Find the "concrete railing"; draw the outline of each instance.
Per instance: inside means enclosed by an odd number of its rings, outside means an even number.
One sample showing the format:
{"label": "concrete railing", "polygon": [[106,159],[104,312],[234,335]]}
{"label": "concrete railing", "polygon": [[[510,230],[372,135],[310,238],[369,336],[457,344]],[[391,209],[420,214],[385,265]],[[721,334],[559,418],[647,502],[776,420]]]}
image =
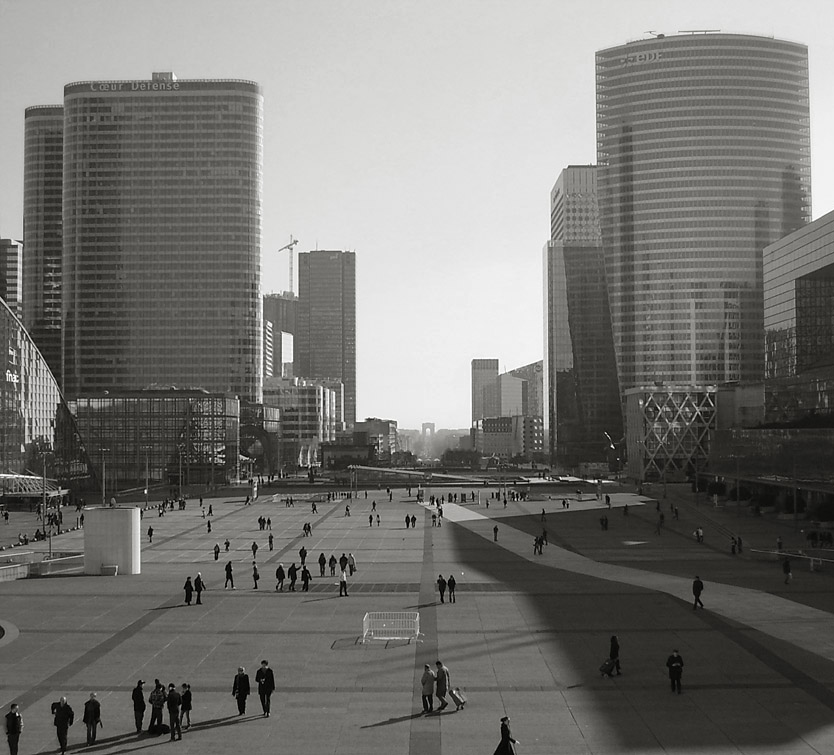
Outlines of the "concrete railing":
{"label": "concrete railing", "polygon": [[30,563],[11,563],[9,564],[0,564],[0,582],[10,581],[27,578],[30,572]]}
{"label": "concrete railing", "polygon": [[30,572],[31,576],[46,576],[65,573],[79,573],[83,571],[84,565],[84,554],[77,554],[58,558],[48,559],[32,564]]}

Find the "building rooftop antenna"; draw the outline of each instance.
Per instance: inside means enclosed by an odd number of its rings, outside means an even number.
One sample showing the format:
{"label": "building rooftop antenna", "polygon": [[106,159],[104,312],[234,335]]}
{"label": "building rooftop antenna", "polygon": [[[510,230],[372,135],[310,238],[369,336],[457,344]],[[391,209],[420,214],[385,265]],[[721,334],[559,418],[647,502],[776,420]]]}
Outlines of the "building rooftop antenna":
{"label": "building rooftop antenna", "polygon": [[721,29],[697,29],[693,30],[678,30],[678,33],[683,34],[701,34],[716,33],[720,33]]}

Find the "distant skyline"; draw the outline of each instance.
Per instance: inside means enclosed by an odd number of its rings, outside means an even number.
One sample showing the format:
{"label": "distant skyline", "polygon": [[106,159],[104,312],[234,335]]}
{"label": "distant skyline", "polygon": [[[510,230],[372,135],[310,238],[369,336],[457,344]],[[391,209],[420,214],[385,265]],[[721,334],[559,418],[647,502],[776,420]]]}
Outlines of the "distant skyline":
{"label": "distant skyline", "polygon": [[235,78],[255,80],[264,88],[264,192],[262,292],[288,290],[288,252],[274,253],[294,236],[298,250],[333,249],[357,252],[357,419],[373,416],[395,419],[405,429],[433,421],[438,429],[470,426],[470,364],[474,358],[499,358],[501,372],[542,359],[542,250],[549,236],[549,192],[564,166],[595,163],[594,52],[655,33],[708,29],[775,37],[805,44],[809,47],[814,219],[834,209],[834,96],[830,79],[834,66],[834,41],[828,32],[829,2],[723,2],[585,2],[458,0],[452,2],[377,0],[319,2],[155,0],[115,3],[104,0],[0,0],[0,24],[7,42],[0,79],[0,237],[22,237],[24,108],[63,102],[63,85],[83,80],[148,79],[153,71],[173,71],[181,78]]}

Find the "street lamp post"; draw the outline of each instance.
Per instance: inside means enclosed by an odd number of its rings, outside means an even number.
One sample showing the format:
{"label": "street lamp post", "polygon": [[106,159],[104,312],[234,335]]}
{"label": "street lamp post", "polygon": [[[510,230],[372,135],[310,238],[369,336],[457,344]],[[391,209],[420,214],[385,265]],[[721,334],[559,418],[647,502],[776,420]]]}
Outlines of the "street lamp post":
{"label": "street lamp post", "polygon": [[99,449],[102,459],[102,481],[101,485],[102,491],[102,498],[101,503],[102,507],[106,507],[106,455],[111,449],[102,447]]}

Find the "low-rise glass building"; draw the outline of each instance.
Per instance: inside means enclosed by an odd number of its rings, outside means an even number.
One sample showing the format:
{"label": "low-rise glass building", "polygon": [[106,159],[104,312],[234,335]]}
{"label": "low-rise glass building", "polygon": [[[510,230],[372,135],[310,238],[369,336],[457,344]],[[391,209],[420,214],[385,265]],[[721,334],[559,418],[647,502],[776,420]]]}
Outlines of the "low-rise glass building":
{"label": "low-rise glass building", "polygon": [[81,432],[86,439],[90,456],[103,483],[102,496],[106,490],[169,486],[173,494],[190,485],[221,485],[239,477],[240,460],[239,443],[240,403],[237,395],[190,389],[163,388],[77,398],[71,405]]}

